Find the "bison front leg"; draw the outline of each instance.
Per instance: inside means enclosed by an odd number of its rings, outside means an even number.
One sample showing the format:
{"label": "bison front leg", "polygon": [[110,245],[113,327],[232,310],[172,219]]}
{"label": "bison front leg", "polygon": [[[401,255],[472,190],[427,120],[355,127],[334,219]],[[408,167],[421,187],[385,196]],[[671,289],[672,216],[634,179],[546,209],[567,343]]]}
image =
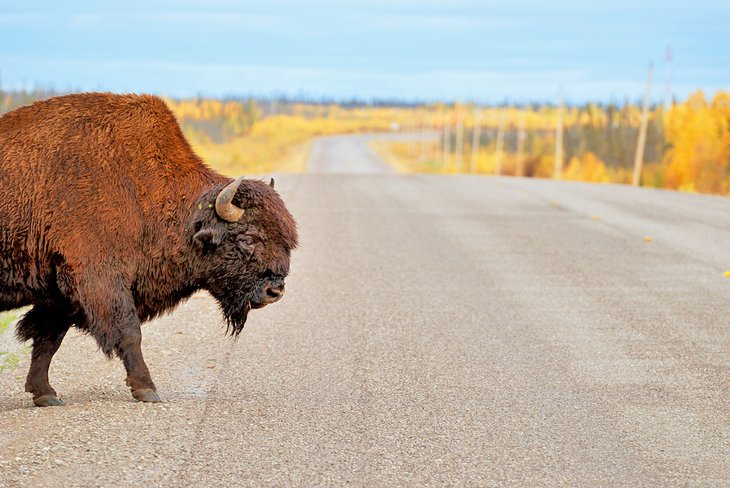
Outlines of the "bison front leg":
{"label": "bison front leg", "polygon": [[84,306],[89,324],[89,329],[96,339],[104,353],[108,356],[115,354],[123,361],[127,374],[126,383],[130,388],[133,396],[136,400],[146,402],[161,402],[142,354],[140,322],[131,294],[127,290],[123,292],[117,291],[112,297],[112,302],[91,301]]}
{"label": "bison front leg", "polygon": [[34,404],[39,407],[64,405],[63,401],[59,399],[56,392],[50,385],[48,375],[49,368],[51,361],[61,344],[71,324],[69,315],[63,310],[58,310],[36,305],[19,321],[17,328],[17,336],[24,340],[33,339],[31,363],[25,386],[27,392],[32,393]]}
{"label": "bison front leg", "polygon": [[138,320],[128,324],[121,331],[120,339],[115,346],[115,351],[118,357],[123,361],[127,374],[126,383],[130,388],[133,396],[136,400],[144,402],[161,402],[160,398],[156,392],[156,388],[152,380],[147,366],[142,356],[141,343],[141,333],[139,321]]}

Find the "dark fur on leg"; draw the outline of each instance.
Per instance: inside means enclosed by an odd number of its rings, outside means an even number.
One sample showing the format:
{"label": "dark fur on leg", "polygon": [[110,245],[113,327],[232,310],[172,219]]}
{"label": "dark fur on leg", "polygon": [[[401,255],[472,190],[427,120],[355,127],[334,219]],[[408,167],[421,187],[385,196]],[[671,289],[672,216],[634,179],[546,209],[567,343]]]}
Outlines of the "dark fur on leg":
{"label": "dark fur on leg", "polygon": [[50,384],[48,378],[48,371],[53,356],[59,348],[64,337],[72,322],[67,308],[61,306],[51,307],[36,304],[17,324],[16,335],[22,340],[34,339],[30,366],[25,388],[29,392],[33,394],[34,403],[39,406],[63,405],[62,401],[57,398],[57,394]]}
{"label": "dark fur on leg", "polygon": [[133,392],[140,390],[150,390],[154,392],[156,389],[142,355],[140,321],[135,304],[128,290],[122,289],[111,295],[117,298],[111,302],[96,302],[94,308],[86,307],[85,312],[89,329],[104,353],[109,357],[113,353],[123,361],[127,374],[126,383]]}

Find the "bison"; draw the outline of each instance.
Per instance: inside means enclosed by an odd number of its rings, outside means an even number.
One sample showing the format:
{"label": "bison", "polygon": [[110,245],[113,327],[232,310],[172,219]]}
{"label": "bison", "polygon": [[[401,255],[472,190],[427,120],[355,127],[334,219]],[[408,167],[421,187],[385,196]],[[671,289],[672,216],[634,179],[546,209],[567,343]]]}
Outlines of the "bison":
{"label": "bison", "polygon": [[71,325],[91,335],[107,357],[119,356],[127,372],[126,382],[136,400],[146,402],[161,401],[142,355],[140,324],[174,308],[197,290],[207,290],[219,303],[230,335],[239,335],[250,311],[281,299],[293,249],[297,246],[297,225],[271,183],[241,178],[232,181],[209,168],[193,151],[168,106],[155,96],[88,93],[60,96],[17,109],[0,117],[0,311],[33,305],[15,327],[19,340],[33,340],[31,362],[25,388],[37,406],[64,405],[48,381],[49,364]]}

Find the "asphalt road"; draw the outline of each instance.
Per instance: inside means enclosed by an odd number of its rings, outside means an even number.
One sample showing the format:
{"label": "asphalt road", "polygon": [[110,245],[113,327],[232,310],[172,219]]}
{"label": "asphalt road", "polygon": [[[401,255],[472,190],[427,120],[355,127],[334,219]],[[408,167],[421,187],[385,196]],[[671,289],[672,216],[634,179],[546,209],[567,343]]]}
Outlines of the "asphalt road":
{"label": "asphalt road", "polygon": [[367,145],[372,141],[410,141],[438,137],[434,134],[406,133],[384,133],[382,134],[350,135],[339,135],[323,137],[314,141],[307,163],[307,169],[309,174],[343,174],[356,175],[395,174],[394,170],[374,153]]}
{"label": "asphalt road", "polygon": [[253,486],[393,486],[434,485],[477,486],[677,486],[727,486],[730,482],[730,294],[730,199],[615,186],[494,177],[363,174],[366,166],[382,169],[360,136],[319,141],[310,166],[315,174],[280,176],[276,184],[300,224],[301,240],[283,301],[253,313],[238,343],[224,337],[214,301],[201,293],[171,315],[144,326],[144,350],[164,402],[156,405],[134,403],[123,383],[123,369],[119,361],[105,361],[90,339],[75,333],[66,339],[52,367],[52,383],[68,404],[61,408],[36,409],[22,390],[27,361],[0,374],[0,486]]}

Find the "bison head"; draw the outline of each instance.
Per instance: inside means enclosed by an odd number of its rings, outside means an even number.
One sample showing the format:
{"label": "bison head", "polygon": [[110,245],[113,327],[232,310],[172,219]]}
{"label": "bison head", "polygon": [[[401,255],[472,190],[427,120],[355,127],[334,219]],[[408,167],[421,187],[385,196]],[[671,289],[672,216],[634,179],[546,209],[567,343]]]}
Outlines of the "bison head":
{"label": "bison head", "polygon": [[289,271],[291,251],[297,246],[296,223],[272,185],[254,180],[246,180],[242,177],[222,188],[218,187],[202,196],[195,215],[192,242],[198,254],[200,277],[200,285],[209,291],[219,303],[225,316],[229,333],[237,336],[242,330],[250,310],[263,307],[280,299],[284,293],[284,282]]}

